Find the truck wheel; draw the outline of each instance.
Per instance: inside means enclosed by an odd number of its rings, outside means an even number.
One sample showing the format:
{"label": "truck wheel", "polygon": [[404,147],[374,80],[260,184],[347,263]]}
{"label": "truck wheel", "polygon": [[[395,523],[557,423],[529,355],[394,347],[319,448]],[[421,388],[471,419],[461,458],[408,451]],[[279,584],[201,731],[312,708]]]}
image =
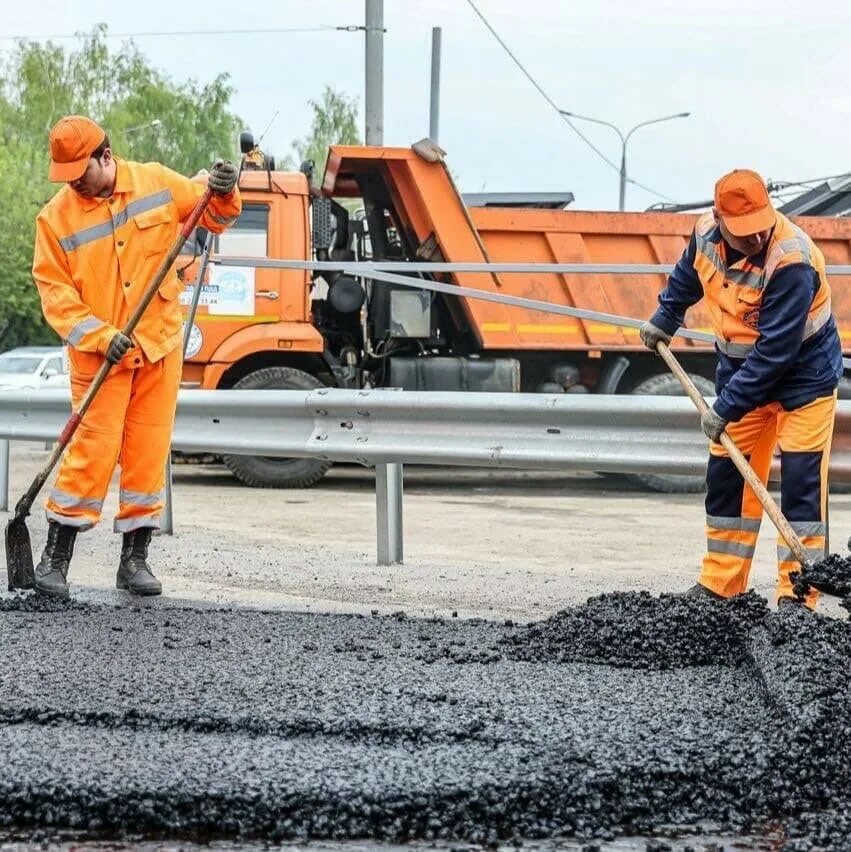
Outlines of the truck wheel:
{"label": "truck wheel", "polygon": [[[307,488],[317,483],[331,466],[331,462],[307,458],[285,458],[238,455],[225,455],[222,460],[226,466],[241,482],[252,487],[271,488]],[[290,367],[274,366],[261,369],[248,374],[234,384],[233,389],[260,390],[282,389],[311,390],[324,386],[318,379],[303,371]]]}
{"label": "truck wheel", "polygon": [[[633,479],[641,483],[650,490],[666,493],[699,493],[705,489],[705,476],[658,474],[632,474]],[[685,392],[676,377],[671,374],[659,374],[650,377],[639,383],[630,393],[642,395],[669,395],[684,396]],[[691,378],[703,396],[714,396],[715,392],[714,383],[700,374],[689,373]],[[694,428],[699,428],[696,419]]]}

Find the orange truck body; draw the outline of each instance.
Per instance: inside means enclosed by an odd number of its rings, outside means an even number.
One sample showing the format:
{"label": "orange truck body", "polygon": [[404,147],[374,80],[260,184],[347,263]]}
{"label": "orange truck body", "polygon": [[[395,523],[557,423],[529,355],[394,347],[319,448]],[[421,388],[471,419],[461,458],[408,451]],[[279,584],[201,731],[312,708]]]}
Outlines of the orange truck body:
{"label": "orange truck body", "polygon": [[[664,364],[641,346],[636,329],[501,305],[474,299],[430,294],[421,301],[429,331],[400,336],[391,286],[330,273],[258,268],[252,271],[214,266],[197,314],[184,369],[184,384],[197,387],[291,387],[292,370],[321,384],[354,387],[628,393],[641,391],[644,380],[665,372]],[[235,227],[218,239],[213,254],[291,259],[614,264],[674,264],[681,257],[697,217],[693,215],[657,212],[625,213],[502,207],[466,207],[443,161],[429,162],[411,148],[334,146],[329,154],[320,190],[312,189],[306,173],[281,173],[258,165],[257,149],[239,178],[245,211]],[[430,275],[436,281],[645,320],[654,312],[666,274],[458,273]],[[805,217],[795,221],[818,243],[829,265],[851,265],[851,219]],[[851,275],[831,275],[833,306],[846,355],[851,347]],[[712,345],[676,338],[674,344],[690,373],[711,379],[715,365]],[[709,331],[708,316],[699,304],[687,314],[686,327]],[[247,375],[275,367],[282,382],[251,383]],[[198,265],[186,260],[184,304],[191,298]],[[341,311],[331,294],[345,290],[356,300]],[[323,216],[335,226],[333,238],[323,238]],[[363,305],[356,299],[363,286]],[[350,215],[359,206],[363,215]]]}
{"label": "orange truck body", "polygon": [[[489,257],[483,255],[463,214],[461,200],[440,164],[427,163],[410,149],[335,147],[329,159],[323,190],[330,195],[346,195],[357,188],[357,178],[376,171],[383,176],[403,223],[422,241],[434,233],[445,261],[604,264],[675,264],[682,254],[698,216],[658,212],[628,213],[498,208],[469,208],[469,213]],[[664,274],[502,274],[454,273],[454,280],[460,285],[640,319],[648,318],[656,310],[656,296],[667,280]],[[514,350],[579,350],[642,349],[635,329],[502,306],[490,302],[462,299],[470,324],[485,349]],[[851,264],[851,219],[809,217],[796,220],[819,245],[829,264]],[[834,305],[843,339],[851,341],[851,276],[833,277]],[[698,305],[689,312],[687,327],[709,331],[708,315]],[[677,339],[678,347],[712,349],[711,345]]]}

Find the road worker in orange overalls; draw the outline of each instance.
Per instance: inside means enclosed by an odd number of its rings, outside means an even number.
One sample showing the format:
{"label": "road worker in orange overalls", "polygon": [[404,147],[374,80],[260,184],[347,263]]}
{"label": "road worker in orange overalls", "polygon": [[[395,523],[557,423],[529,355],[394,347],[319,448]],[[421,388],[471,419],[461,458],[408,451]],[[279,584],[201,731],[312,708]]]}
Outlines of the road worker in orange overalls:
{"label": "road worker in orange overalls", "polygon": [[[716,183],[713,210],[699,218],[687,248],[660,295],[658,311],[640,330],[641,341],[654,352],[658,341],[670,342],[688,307],[705,298],[717,340],[716,400],[700,421],[711,442],[707,478],[706,513],[707,548],[698,582],[686,595],[725,598],[746,591],[763,509],[718,440],[725,430],[766,483],[775,447],[780,445],[781,509],[814,561],[825,557],[828,465],[842,362],[840,341],[831,308],[831,293],[822,252],[801,229],[773,208],[763,179],[751,170],[735,170]],[[789,575],[799,567],[784,540],[777,539],[778,580],[776,591],[779,606],[797,605]],[[818,593],[812,592],[805,603],[814,609]]]}
{"label": "road worker in orange overalls", "polygon": [[[147,562],[148,547],[164,505],[164,472],[169,452],[182,364],[182,316],[178,298],[183,286],[172,268],[130,339],[120,332],[177,238],[182,220],[189,216],[205,188],[157,163],[139,164],[114,157],[107,134],[87,117],[67,116],[50,130],[50,180],[66,183],[38,214],[33,270],[46,320],[68,346],[73,404],[76,408],[104,358],[114,365],[68,447],[45,506],[49,525],[46,547],[35,570],[35,590],[46,595],[69,597],[67,575],[77,533],[97,524],[116,463],[121,466],[119,504],[113,530],[124,535],[116,587],[141,595],[159,595],[162,587]],[[220,159],[210,169],[208,183],[214,195],[199,224],[217,234],[232,224],[241,212],[236,166]]]}

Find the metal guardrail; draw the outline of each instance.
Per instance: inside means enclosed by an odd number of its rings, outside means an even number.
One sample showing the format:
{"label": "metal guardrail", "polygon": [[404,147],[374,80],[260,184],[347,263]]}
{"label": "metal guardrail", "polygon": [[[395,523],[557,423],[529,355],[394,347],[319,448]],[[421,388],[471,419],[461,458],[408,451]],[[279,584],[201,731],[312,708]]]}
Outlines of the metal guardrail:
{"label": "metal guardrail", "polygon": [[[378,564],[402,562],[402,464],[407,463],[435,465],[628,473],[700,474],[706,469],[707,445],[691,402],[684,397],[392,391],[323,388],[313,391],[216,391],[184,390],[180,392],[173,441],[174,449],[190,452],[320,458],[377,467]],[[8,441],[54,441],[71,411],[67,391],[32,392],[0,391],[0,498],[8,509]],[[851,483],[851,401],[839,402],[830,471],[833,482]]]}
{"label": "metal guardrail", "polygon": [[[705,440],[697,428],[697,414],[686,398],[585,395],[453,392],[418,392],[322,388],[312,391],[181,390],[172,441],[174,449],[189,452],[312,457],[370,465],[399,462],[421,464],[625,472],[698,473],[705,462]],[[53,440],[70,412],[67,392],[42,390],[33,392],[0,391],[0,439],[31,441]]]}

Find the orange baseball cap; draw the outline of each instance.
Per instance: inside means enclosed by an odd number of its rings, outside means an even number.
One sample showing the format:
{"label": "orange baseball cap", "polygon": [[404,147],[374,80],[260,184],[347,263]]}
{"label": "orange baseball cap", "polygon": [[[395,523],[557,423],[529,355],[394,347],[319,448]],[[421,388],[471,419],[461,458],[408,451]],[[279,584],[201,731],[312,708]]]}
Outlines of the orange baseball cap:
{"label": "orange baseball cap", "polygon": [[106,137],[105,131],[90,119],[82,116],[71,115],[60,119],[50,131],[49,139],[51,159],[49,170],[49,179],[54,182],[71,182],[81,177],[85,172],[92,153],[99,147]]}
{"label": "orange baseball cap", "polygon": [[742,237],[773,228],[776,223],[776,213],[771,203],[764,181],[756,172],[745,169],[737,169],[721,177],[715,185],[714,205],[719,216],[732,235]]}

